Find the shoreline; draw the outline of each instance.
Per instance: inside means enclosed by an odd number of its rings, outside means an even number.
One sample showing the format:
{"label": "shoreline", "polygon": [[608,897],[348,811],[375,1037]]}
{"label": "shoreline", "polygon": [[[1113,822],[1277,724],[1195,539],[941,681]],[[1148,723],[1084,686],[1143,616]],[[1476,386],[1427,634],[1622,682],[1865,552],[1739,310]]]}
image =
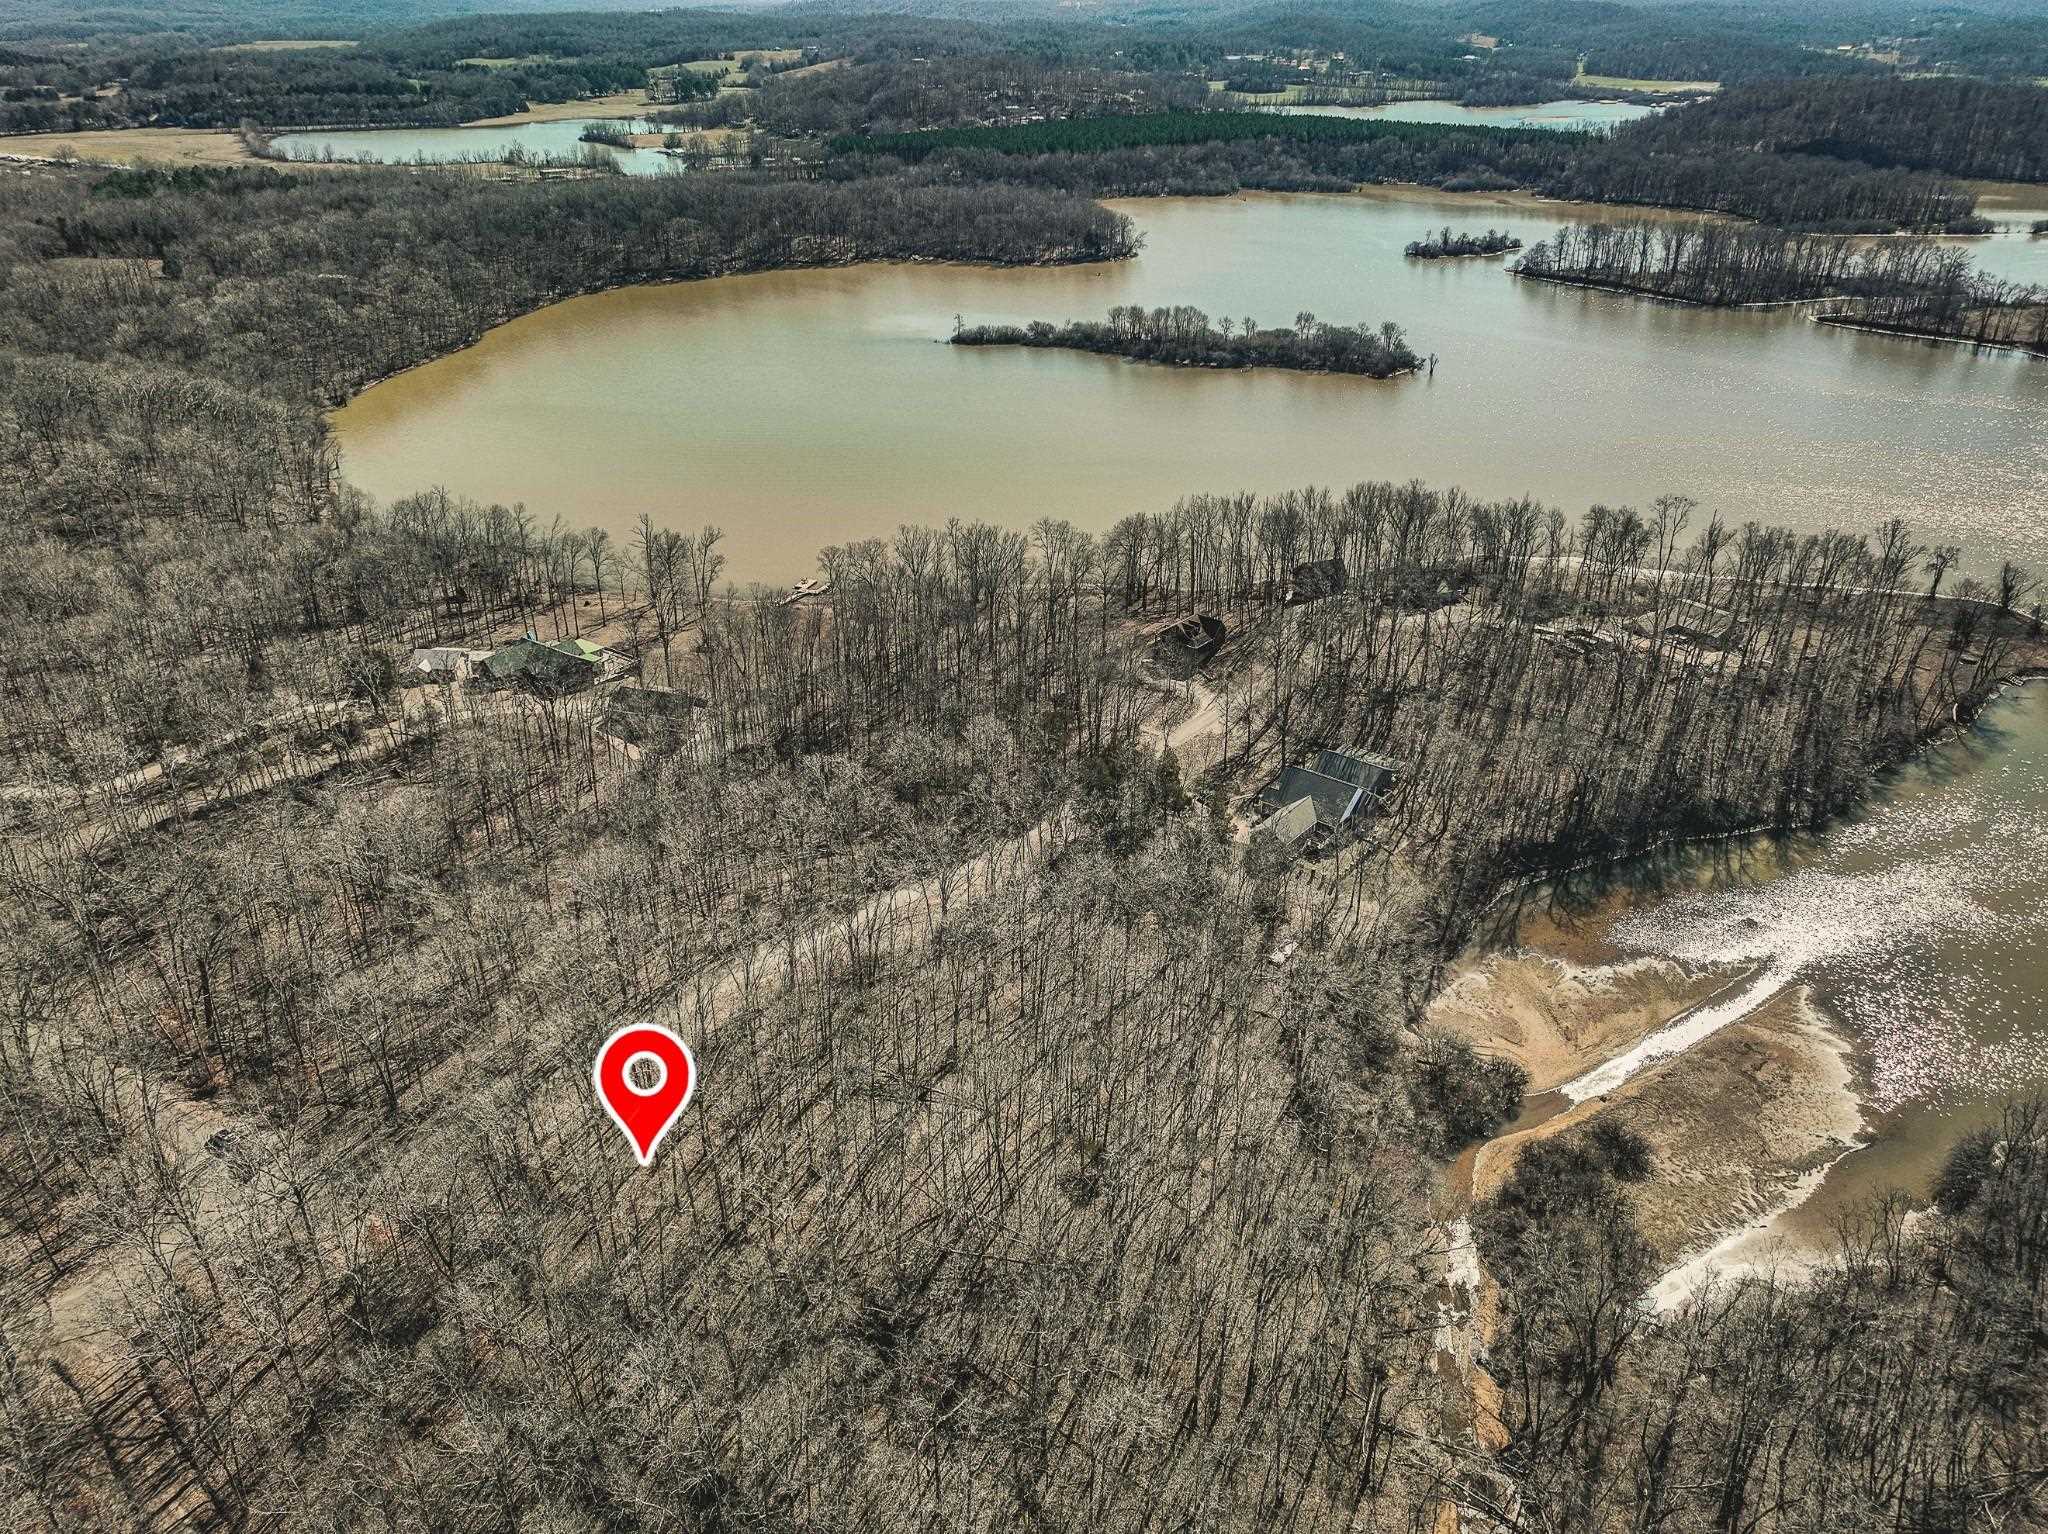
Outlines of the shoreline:
{"label": "shoreline", "polygon": [[[1137,249],[1123,256],[1009,262],[998,260],[943,260],[928,257],[835,259],[670,277],[642,276],[626,281],[598,284],[555,295],[535,305],[494,318],[467,341],[364,381],[342,398],[326,404],[322,415],[332,415],[377,385],[472,348],[503,327],[562,303],[612,292],[784,272],[842,270],[861,265],[898,266],[944,265],[999,270],[1105,265],[1136,258]],[[1098,197],[1089,199],[1112,212],[1125,212],[1121,206],[1237,197],[1261,199],[1367,197],[1403,202],[1466,201],[1498,206],[1555,209],[1617,206],[1549,198],[1525,191],[1493,191],[1447,192],[1421,183],[1364,183],[1343,192],[1305,192],[1240,189],[1212,196],[1178,193],[1143,196]],[[318,168],[336,166],[373,170],[413,170],[417,167],[362,165],[356,162],[272,161],[251,157],[246,163]],[[1285,368],[1270,370],[1337,377],[1356,376],[1370,379],[1374,375]],[[1673,209],[1673,216],[1720,217],[1696,210]],[[1257,371],[1250,367],[1215,371]],[[427,166],[432,171],[455,167]],[[1380,382],[1407,375],[1395,374]],[[1423,372],[1421,365],[1409,373]]]}
{"label": "shoreline", "polygon": [[857,257],[840,260],[824,260],[673,277],[645,276],[626,281],[596,284],[549,297],[538,304],[488,320],[483,329],[458,346],[419,359],[363,382],[340,399],[322,407],[323,419],[342,409],[378,385],[473,349],[494,333],[527,318],[566,303],[641,288],[658,288],[703,282],[792,273],[844,270],[860,266],[946,266],[1001,271],[1103,265],[1134,259],[1135,251],[1125,256],[1019,261],[946,259],[935,257]]}
{"label": "shoreline", "polygon": [[[1752,1112],[1737,1133],[1710,1126],[1739,1146],[1748,1135],[1773,1145],[1773,1157],[1733,1169],[1721,1187],[1675,1194],[1649,1183],[1632,1191],[1665,1267],[1649,1291],[1661,1311],[1677,1309],[1695,1297],[1702,1284],[1771,1272],[1810,1272],[1827,1261],[1830,1253],[1801,1243],[1781,1230],[1779,1222],[1819,1194],[1838,1165],[1872,1144],[1872,1109],[1857,1044],[1839,1028],[1806,985],[1787,990],[1736,1026],[1715,1057],[1702,1057],[1691,1070],[1673,1070],[1666,1082],[1646,1082],[1644,1093],[1630,1100],[1650,1110],[1638,1117],[1670,1120],[1680,1110],[1659,1099],[1690,1096],[1701,1078],[1734,1077],[1737,1060],[1767,1061],[1748,1082],[1737,1079],[1721,1100],[1735,1099]],[[1678,1134],[1665,1134],[1665,1149],[1698,1167],[1708,1157]],[[1780,1082],[1767,1080],[1780,1061],[1791,1068]],[[1698,1239],[1696,1222],[1704,1213],[1708,1234]]]}
{"label": "shoreline", "polygon": [[[1827,1253],[1783,1230],[1783,1220],[1821,1194],[1843,1161],[1876,1143],[1866,1047],[1846,1033],[1800,975],[1761,957],[1696,997],[1673,985],[1662,990],[1669,1011],[1649,1030],[1627,1024],[1624,1006],[1593,1017],[1583,1037],[1565,1040],[1580,1070],[1570,1078],[1533,1070],[1520,1117],[1496,1137],[1473,1148],[1446,1174],[1455,1199],[1459,1177],[1469,1178],[1461,1204],[1467,1208],[1503,1180],[1517,1147],[1610,1113],[1650,1139],[1658,1161],[1652,1181],[1631,1190],[1664,1267],[1650,1293],[1661,1310],[1683,1305],[1710,1275],[1807,1274],[1827,1260]],[[1481,1050],[1527,1060],[1514,1031],[1534,1007],[1548,1020],[1569,1022],[1588,997],[1615,996],[1618,981],[1649,968],[1685,973],[1678,959],[1629,953],[1607,939],[1613,923],[1643,904],[1626,888],[1610,892],[1586,916],[1561,918],[1540,909],[1520,920],[1513,942],[1472,957],[1430,1004],[1430,1016]],[[1960,739],[2004,692],[2048,679],[2048,670],[2028,664],[1999,677],[1951,724],[1930,730],[1895,768],[1929,747]],[[1512,978],[1541,970],[1558,977],[1549,991],[1518,996]]]}
{"label": "shoreline", "polygon": [[[1611,293],[1646,302],[1711,312],[1746,313],[1806,308],[1811,306],[1855,301],[1841,294],[1730,304],[1716,304],[1616,283],[1545,273],[1532,273],[1510,265],[1507,274],[1521,280],[1585,291]],[[2048,358],[2048,351],[2021,343],[1985,341],[1876,321],[1859,316],[1818,312],[1808,316],[1813,324],[1901,339],[1967,347],[1984,352],[2007,352],[2037,358]],[[1858,238],[1876,238],[1884,236],[1854,236]]]}
{"label": "shoreline", "polygon": [[1935,344],[1967,347],[1979,351],[2017,354],[2031,358],[2048,360],[2048,351],[2018,343],[1980,341],[1968,337],[1943,334],[1845,316],[1818,314],[1812,316],[1813,323],[1833,328],[1877,335],[1894,339],[1912,340]]}

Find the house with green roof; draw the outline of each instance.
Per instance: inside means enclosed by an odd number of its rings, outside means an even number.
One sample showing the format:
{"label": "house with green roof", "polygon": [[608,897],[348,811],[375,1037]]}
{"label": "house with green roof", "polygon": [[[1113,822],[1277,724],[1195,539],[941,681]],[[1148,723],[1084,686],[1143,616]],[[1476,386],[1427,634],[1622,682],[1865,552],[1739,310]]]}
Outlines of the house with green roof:
{"label": "house with green roof", "polygon": [[557,695],[589,687],[618,671],[618,658],[605,649],[580,638],[542,642],[531,632],[490,654],[478,668],[482,679],[491,687],[524,686],[538,692]]}

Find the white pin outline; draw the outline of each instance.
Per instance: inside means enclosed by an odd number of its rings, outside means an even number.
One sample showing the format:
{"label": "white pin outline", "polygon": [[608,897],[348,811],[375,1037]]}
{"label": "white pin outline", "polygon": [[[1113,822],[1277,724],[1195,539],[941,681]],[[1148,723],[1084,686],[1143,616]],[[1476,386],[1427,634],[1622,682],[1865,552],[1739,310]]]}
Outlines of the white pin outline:
{"label": "white pin outline", "polygon": [[[663,1140],[687,1107],[696,1090],[698,1073],[694,1056],[688,1045],[672,1031],[659,1024],[642,1022],[623,1025],[606,1038],[595,1056],[591,1076],[596,1095],[607,1114],[620,1129],[641,1168],[650,1166]],[[689,1075],[682,1096],[643,1154],[630,1127],[613,1106],[603,1086],[602,1075],[603,1062],[613,1047],[627,1034],[652,1032],[668,1040],[681,1052]],[[667,1066],[656,1058],[663,1066],[663,1080],[647,1092],[641,1092],[632,1082],[628,1073],[632,1064],[646,1051],[637,1051],[622,1066],[622,1080],[627,1090],[638,1096],[650,1096],[667,1083]]]}

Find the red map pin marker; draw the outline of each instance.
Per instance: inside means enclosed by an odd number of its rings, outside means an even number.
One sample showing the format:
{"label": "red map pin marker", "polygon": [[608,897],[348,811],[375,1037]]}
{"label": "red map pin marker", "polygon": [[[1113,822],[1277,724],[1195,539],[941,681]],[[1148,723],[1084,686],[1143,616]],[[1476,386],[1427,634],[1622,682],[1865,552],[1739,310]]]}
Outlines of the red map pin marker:
{"label": "red map pin marker", "polygon": [[[600,1101],[631,1142],[640,1166],[650,1166],[660,1142],[688,1103],[697,1079],[690,1049],[671,1031],[655,1024],[632,1024],[616,1030],[600,1048],[593,1069],[593,1082]],[[662,1075],[653,1087],[643,1091],[633,1083],[628,1071],[638,1060],[652,1060]]]}

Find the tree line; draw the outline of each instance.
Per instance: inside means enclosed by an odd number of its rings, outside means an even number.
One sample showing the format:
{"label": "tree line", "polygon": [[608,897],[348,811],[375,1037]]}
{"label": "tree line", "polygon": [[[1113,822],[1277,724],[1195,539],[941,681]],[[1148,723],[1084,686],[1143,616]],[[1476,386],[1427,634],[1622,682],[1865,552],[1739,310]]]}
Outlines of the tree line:
{"label": "tree line", "polygon": [[1721,92],[1634,130],[1635,136],[1673,150],[1709,144],[1756,146],[1777,153],[1823,156],[1881,167],[1900,167],[1966,177],[2020,181],[2048,181],[2048,105],[2037,85],[1952,78],[1882,78],[1760,82]]}
{"label": "tree line", "polygon": [[[320,48],[226,52],[211,49],[108,58],[104,66],[118,86],[68,100],[37,96],[0,103],[0,133],[66,131],[146,125],[230,129],[249,121],[265,127],[449,125],[520,112],[533,102],[554,102],[642,87],[647,68],[631,60],[558,60],[490,66],[453,64],[415,71],[360,48]],[[713,93],[710,79],[684,72],[676,82],[684,95]]]}
{"label": "tree line", "polygon": [[1479,255],[1494,255],[1522,249],[1521,238],[1490,227],[1482,233],[1461,230],[1454,234],[1449,226],[1445,226],[1434,235],[1411,241],[1404,249],[1405,256],[1418,259],[1440,259]]}
{"label": "tree line", "polygon": [[1920,335],[2048,352],[2048,289],[1987,277],[1975,270],[1966,251],[1922,239],[1863,243],[1827,236],[1802,235],[1756,226],[1636,222],[1568,225],[1530,249],[1514,267],[1519,275],[1719,306],[1830,300],[1818,316],[1830,323],[1866,325]]}
{"label": "tree line", "polygon": [[1858,231],[1979,229],[1974,194],[1957,182],[1922,172],[1871,168],[1837,160],[1717,146],[1667,151],[1659,142],[1634,137],[1634,124],[1608,135],[1218,111],[1140,114],[1025,125],[836,139],[829,148],[837,164],[850,167],[879,156],[912,163],[939,163],[956,176],[1058,187],[1099,196],[1223,194],[1242,189],[1336,191],[1371,182],[1414,182],[1455,190],[1524,188],[1574,200],[1692,208],[1734,214],[1788,227]]}
{"label": "tree line", "polygon": [[1259,328],[1252,319],[1211,321],[1206,313],[1190,306],[1113,306],[1104,322],[1072,321],[1060,326],[1039,320],[1024,326],[1000,325],[955,326],[950,343],[965,346],[1017,345],[1078,350],[1184,366],[1264,367],[1347,373],[1383,378],[1414,370],[1421,361],[1391,321],[1376,329],[1318,321],[1313,314],[1303,310],[1292,328]]}
{"label": "tree line", "polygon": [[699,127],[750,125],[778,136],[828,138],[849,134],[887,134],[953,126],[1023,124],[1047,118],[1083,118],[1204,107],[1208,89],[1199,78],[1048,62],[1032,55],[998,54],[858,60],[827,70],[773,80],[754,93],[729,93],[661,112],[662,119]]}

